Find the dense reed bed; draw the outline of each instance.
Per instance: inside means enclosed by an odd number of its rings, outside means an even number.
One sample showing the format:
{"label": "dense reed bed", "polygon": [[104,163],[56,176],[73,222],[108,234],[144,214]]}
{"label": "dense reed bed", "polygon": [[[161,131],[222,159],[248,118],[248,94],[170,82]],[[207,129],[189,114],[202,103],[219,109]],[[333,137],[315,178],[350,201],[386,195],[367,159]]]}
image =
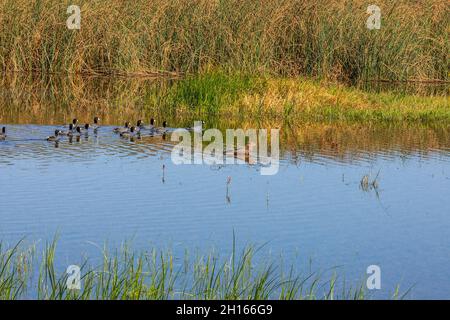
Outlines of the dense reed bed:
{"label": "dense reed bed", "polygon": [[[11,248],[0,247],[0,299],[22,299],[27,298],[60,300],[69,299],[225,299],[366,299],[371,297],[365,288],[365,280],[353,287],[339,278],[334,270],[329,278],[324,278],[327,273],[310,271],[297,272],[294,267],[286,267],[281,263],[265,262],[255,263],[255,256],[261,248],[249,246],[238,252],[233,241],[233,249],[230,257],[220,257],[218,253],[212,253],[190,257],[187,252],[180,262],[170,251],[153,250],[138,252],[132,251],[126,244],[119,250],[113,252],[103,251],[102,261],[94,266],[86,259],[80,262],[80,290],[69,289],[67,285],[69,277],[64,267],[59,272],[56,263],[56,240],[45,245],[41,256],[37,255],[34,245],[26,249],[21,242]],[[407,293],[400,295],[398,286],[392,290],[392,299],[403,298]]]}
{"label": "dense reed bed", "polygon": [[448,80],[449,60],[448,22],[450,18],[449,4],[447,0],[394,1],[380,0],[375,3],[381,8],[381,30],[370,30],[366,28],[368,2],[360,0],[329,1],[325,0],[148,0],[121,1],[81,0],[76,2],[81,8],[81,30],[68,30],[66,26],[67,8],[73,1],[41,0],[1,0],[0,5],[0,71],[23,71],[142,75],[165,73],[173,74],[196,73],[218,68],[255,74],[274,74],[284,76],[302,75],[349,81],[375,79],[398,80]]}

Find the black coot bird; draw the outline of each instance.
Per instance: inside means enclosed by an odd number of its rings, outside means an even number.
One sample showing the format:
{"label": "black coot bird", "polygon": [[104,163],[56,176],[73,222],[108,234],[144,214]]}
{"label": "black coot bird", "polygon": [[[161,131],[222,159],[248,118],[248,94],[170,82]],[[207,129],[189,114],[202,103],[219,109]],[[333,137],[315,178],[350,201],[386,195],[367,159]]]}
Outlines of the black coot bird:
{"label": "black coot bird", "polygon": [[54,136],[50,136],[45,139],[48,141],[57,141],[59,140],[59,136],[61,132],[61,130],[55,130]]}
{"label": "black coot bird", "polygon": [[0,140],[5,140],[7,136],[6,133],[6,127],[3,127],[1,132],[0,135]]}

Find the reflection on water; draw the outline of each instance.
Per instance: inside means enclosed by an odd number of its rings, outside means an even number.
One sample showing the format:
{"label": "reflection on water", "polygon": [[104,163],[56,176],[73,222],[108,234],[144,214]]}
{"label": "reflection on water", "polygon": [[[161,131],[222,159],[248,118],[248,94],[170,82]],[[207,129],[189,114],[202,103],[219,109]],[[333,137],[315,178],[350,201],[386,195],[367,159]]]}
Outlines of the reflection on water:
{"label": "reflection on water", "polygon": [[[316,163],[341,162],[345,164],[352,164],[368,162],[378,158],[396,159],[418,158],[422,159],[433,158],[446,159],[450,146],[449,131],[442,128],[435,129],[417,126],[409,127],[365,127],[361,125],[348,125],[344,126],[319,124],[311,125],[305,124],[297,128],[283,128],[281,136],[281,162],[299,164],[302,160]],[[7,139],[3,141],[0,151],[0,163],[11,164],[22,159],[50,160],[55,158],[77,158],[89,160],[93,156],[108,156],[127,157],[133,159],[141,159],[163,155],[170,156],[173,147],[177,142],[171,141],[170,135],[142,136],[123,138],[113,132],[114,126],[102,126],[95,133],[91,130],[89,134],[83,134],[73,137],[61,136],[58,142],[52,142],[46,141],[46,137],[51,136],[57,126],[17,125],[7,125]]]}
{"label": "reflection on water", "polygon": [[[123,108],[102,110],[101,106],[111,104],[123,88],[111,86],[97,94],[98,105],[89,104],[95,96],[86,91],[67,93],[62,87],[56,95],[54,87],[48,95],[31,93],[25,101],[15,95],[2,99],[0,124],[8,124],[8,139],[0,142],[0,183],[2,194],[0,202],[0,239],[10,244],[25,236],[32,240],[49,240],[57,231],[60,235],[59,250],[61,270],[84,255],[99,254],[97,246],[107,241],[113,246],[132,238],[135,247],[145,249],[151,244],[163,247],[171,246],[178,257],[187,248],[205,249],[214,247],[224,254],[229,253],[233,231],[242,245],[249,243],[264,244],[276,256],[282,254],[286,262],[297,262],[300,269],[310,257],[315,267],[323,270],[337,265],[348,281],[359,281],[370,264],[380,265],[382,272],[382,288],[378,296],[387,298],[395,284],[400,283],[404,289],[414,285],[412,298],[447,298],[450,291],[450,248],[450,196],[449,126],[389,126],[326,124],[281,125],[281,163],[278,175],[261,177],[258,166],[244,165],[208,166],[200,165],[174,165],[169,158],[173,145],[168,137],[149,137],[132,141],[112,134],[112,128],[126,119],[151,118],[166,119],[171,126],[186,126],[192,120],[155,108],[133,109],[140,104],[132,98],[145,96],[145,91],[123,92]],[[75,114],[83,123],[98,114],[105,120],[97,135],[82,136],[79,140],[63,138],[57,146],[45,140],[55,130],[55,124],[68,123]],[[249,128],[256,125],[241,119],[208,119],[206,127],[230,128],[239,127]],[[62,104],[64,95],[87,103],[79,105]]]}

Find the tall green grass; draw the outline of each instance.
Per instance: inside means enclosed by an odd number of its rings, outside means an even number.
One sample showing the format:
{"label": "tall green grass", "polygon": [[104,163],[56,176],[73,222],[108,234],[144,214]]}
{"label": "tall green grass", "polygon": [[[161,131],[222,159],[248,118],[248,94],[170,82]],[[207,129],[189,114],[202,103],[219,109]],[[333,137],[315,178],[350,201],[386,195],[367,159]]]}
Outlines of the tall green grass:
{"label": "tall green grass", "polygon": [[184,79],[179,81],[167,92],[164,103],[169,107],[176,108],[181,106],[185,106],[193,111],[197,110],[206,113],[210,115],[219,112],[223,107],[232,105],[246,94],[259,92],[262,93],[265,88],[265,79],[257,79],[248,75],[235,74],[231,76],[219,71],[215,71],[197,76]]}
{"label": "tall green grass", "polygon": [[[335,273],[327,280],[324,273],[309,271],[305,273],[296,272],[293,265],[286,269],[282,263],[275,263],[268,259],[254,259],[261,247],[248,246],[238,252],[234,243],[231,257],[221,257],[213,251],[205,255],[197,255],[192,257],[186,252],[184,257],[176,257],[169,251],[159,251],[155,249],[138,252],[134,251],[127,245],[113,252],[104,249],[102,261],[92,266],[88,259],[80,261],[81,273],[81,290],[68,289],[67,284],[68,276],[64,269],[58,271],[56,265],[56,240],[46,244],[41,257],[35,257],[35,251],[27,249],[20,243],[11,248],[0,247],[0,299],[23,299],[27,298],[61,300],[70,299],[244,299],[366,299],[370,297],[362,283],[350,287],[343,281],[341,285]],[[394,288],[392,298],[404,298],[398,293],[398,288]],[[36,260],[40,261],[36,269]]]}
{"label": "tall green grass", "polygon": [[154,72],[197,73],[216,68],[260,74],[268,73],[286,76],[303,75],[355,81],[371,79],[403,80],[410,79],[434,79],[449,80],[449,50],[448,25],[450,14],[448,0],[395,1],[379,0],[375,3],[381,8],[382,19],[380,31],[366,29],[368,0],[182,0],[78,0],[82,12],[81,30],[68,30],[66,26],[66,9],[73,1],[45,0],[2,0],[0,4],[0,71],[35,71],[44,72],[144,74]]}

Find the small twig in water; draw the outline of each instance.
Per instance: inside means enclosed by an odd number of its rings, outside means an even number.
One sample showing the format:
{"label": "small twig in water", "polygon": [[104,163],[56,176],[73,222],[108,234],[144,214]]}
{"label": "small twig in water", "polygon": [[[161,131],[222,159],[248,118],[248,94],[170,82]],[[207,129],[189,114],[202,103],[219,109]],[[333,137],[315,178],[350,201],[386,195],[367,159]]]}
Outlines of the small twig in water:
{"label": "small twig in water", "polygon": [[231,184],[232,179],[231,176],[228,176],[227,179],[226,195],[226,199],[229,204],[231,201],[231,199],[229,193],[229,188]]}
{"label": "small twig in water", "polygon": [[364,175],[360,182],[360,185],[363,191],[369,191],[373,189],[376,191],[377,191],[378,187],[378,178],[380,173],[380,169],[377,174],[373,180],[371,181],[370,182],[370,177],[368,174]]}

